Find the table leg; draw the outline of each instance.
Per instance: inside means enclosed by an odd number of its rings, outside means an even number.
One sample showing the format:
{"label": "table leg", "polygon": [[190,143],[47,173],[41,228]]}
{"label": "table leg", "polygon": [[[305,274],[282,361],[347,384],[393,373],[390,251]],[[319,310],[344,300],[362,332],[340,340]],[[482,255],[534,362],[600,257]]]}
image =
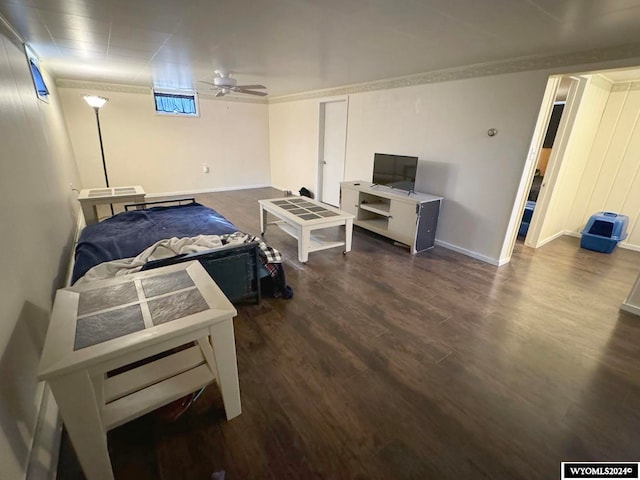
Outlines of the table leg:
{"label": "table leg", "polygon": [[221,392],[225,409],[227,420],[230,420],[241,414],[241,406],[235,344],[233,325],[232,318],[214,325],[210,327],[210,333],[213,346],[213,352],[215,359],[215,365],[214,367],[217,371],[217,379]]}
{"label": "table leg", "polygon": [[345,253],[350,252],[351,250],[352,241],[353,219],[346,219],[345,224]]}
{"label": "table leg", "polygon": [[[135,198],[133,201],[134,204],[143,204],[145,201],[145,195],[141,195],[141,196]],[[136,208],[136,210],[144,210],[145,206],[143,205],[138,205]]]}
{"label": "table leg", "polygon": [[81,207],[85,220],[85,224],[88,225],[94,224],[98,222],[98,217],[96,205],[87,203],[86,201],[81,202]]}
{"label": "table leg", "polygon": [[301,263],[306,263],[308,260],[310,241],[310,229],[307,227],[298,227],[298,258]]}
{"label": "table leg", "polygon": [[262,205],[260,205],[260,221],[261,235],[264,235],[266,231],[267,224],[266,223],[267,216]]}
{"label": "table leg", "polygon": [[114,480],[114,477],[108,453],[106,433],[104,429],[92,382],[88,372],[82,371],[49,380],[51,389],[59,408],[60,413],[79,461],[87,480]]}

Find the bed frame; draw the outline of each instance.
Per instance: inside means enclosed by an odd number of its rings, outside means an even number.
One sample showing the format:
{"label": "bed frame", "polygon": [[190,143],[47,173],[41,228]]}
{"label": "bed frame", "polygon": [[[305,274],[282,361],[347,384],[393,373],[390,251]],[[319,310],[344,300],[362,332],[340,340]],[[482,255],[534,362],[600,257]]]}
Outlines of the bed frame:
{"label": "bed frame", "polygon": [[[174,257],[152,261],[145,264],[142,270],[148,270],[174,264],[195,260],[199,261],[212,278],[231,302],[236,303],[252,301],[259,303],[261,298],[260,283],[260,263],[258,253],[259,246],[257,242],[238,245],[229,245],[215,249],[197,253],[181,255]],[[182,198],[170,200],[148,202],[124,205],[126,212],[133,209],[142,210],[156,206],[184,205],[192,203],[196,203],[194,198]]]}
{"label": "bed frame", "polygon": [[125,211],[129,211],[134,209],[139,210],[143,210],[149,208],[148,206],[171,206],[171,204],[180,205],[185,205],[193,203],[196,203],[195,197],[185,197],[187,198],[182,198],[162,200],[158,201],[129,204],[124,205]]}

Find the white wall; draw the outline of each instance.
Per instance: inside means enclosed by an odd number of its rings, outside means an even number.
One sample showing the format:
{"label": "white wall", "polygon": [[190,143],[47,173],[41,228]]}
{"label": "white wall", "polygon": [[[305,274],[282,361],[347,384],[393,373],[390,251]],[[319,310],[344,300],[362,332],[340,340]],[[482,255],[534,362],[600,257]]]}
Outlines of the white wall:
{"label": "white wall", "polygon": [[[147,193],[192,192],[270,185],[268,105],[199,98],[200,116],[195,118],[155,115],[151,92],[145,94],[69,88],[59,88],[63,109],[80,171],[83,188],[105,186],[94,112],[83,100],[82,95],[88,93],[108,97],[109,101],[99,112],[110,185],[142,185]],[[210,173],[203,173],[202,163],[209,164]]]}
{"label": "white wall", "polygon": [[72,245],[78,206],[68,184],[80,182],[53,81],[47,79],[52,95],[48,104],[37,99],[22,48],[9,40],[11,36],[0,23],[0,74],[2,78],[0,93],[0,223],[2,230],[0,301],[0,479],[19,479],[24,478],[44,386],[35,379],[55,289],[62,286]]}
{"label": "white wall", "polygon": [[[352,94],[349,100],[345,180],[371,180],[374,152],[416,155],[420,158],[416,187],[418,191],[440,194],[445,197],[436,234],[438,240],[486,259],[497,261],[510,215],[549,73],[537,71],[502,75]],[[271,157],[272,184],[294,190],[303,185],[313,189],[317,183],[318,107],[320,99],[271,104],[270,109]],[[490,128],[498,128],[498,135],[489,138],[486,131]]]}
{"label": "white wall", "polygon": [[319,124],[319,103],[318,99],[282,103],[270,105],[269,110],[271,177],[272,186],[284,190],[289,190],[296,192],[303,186],[316,193],[318,168]]}
{"label": "white wall", "polygon": [[640,250],[640,81],[614,84],[601,117],[602,118],[584,167],[583,173],[568,215],[565,230],[573,232],[579,232],[593,213],[600,211],[610,211],[628,215],[630,220],[627,240],[621,244]]}
{"label": "white wall", "polygon": [[548,208],[542,225],[538,243],[541,244],[563,233],[567,228],[568,216],[577,194],[588,158],[592,149],[612,86],[610,82],[598,76],[587,76],[587,84],[579,104],[577,113],[569,135],[566,149],[564,153],[555,186],[550,194]]}

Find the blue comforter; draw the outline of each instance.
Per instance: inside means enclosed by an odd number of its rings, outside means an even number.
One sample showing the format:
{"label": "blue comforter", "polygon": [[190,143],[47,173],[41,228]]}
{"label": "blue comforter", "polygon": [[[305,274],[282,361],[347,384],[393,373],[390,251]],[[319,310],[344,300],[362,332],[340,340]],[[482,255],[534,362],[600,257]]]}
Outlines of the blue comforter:
{"label": "blue comforter", "polygon": [[232,233],[238,230],[234,225],[214,210],[196,203],[186,205],[166,207],[157,207],[149,209],[124,212],[96,224],[87,226],[82,232],[76,249],[72,283],[84,275],[90,268],[101,263],[118,259],[134,257],[145,249],[158,241],[173,237],[193,237],[199,235],[220,235]]}

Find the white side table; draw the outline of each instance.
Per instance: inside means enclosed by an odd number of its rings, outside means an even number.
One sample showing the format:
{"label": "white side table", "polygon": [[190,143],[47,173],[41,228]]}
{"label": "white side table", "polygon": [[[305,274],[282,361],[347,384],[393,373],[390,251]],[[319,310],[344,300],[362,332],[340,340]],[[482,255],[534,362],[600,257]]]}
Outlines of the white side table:
{"label": "white side table", "polygon": [[[107,448],[107,431],[192,392],[216,380],[221,390],[227,419],[237,417],[241,412],[233,323],[236,310],[198,262],[189,262],[58,290],[39,368],[38,378],[49,383],[79,461],[88,480],[114,480]],[[166,356],[114,375],[113,370],[153,356],[166,351]]]}
{"label": "white side table", "polygon": [[87,226],[98,222],[97,205],[119,203],[143,203],[145,199],[145,192],[141,186],[125,186],[123,187],[116,187],[85,189],[81,190],[78,196]]}

